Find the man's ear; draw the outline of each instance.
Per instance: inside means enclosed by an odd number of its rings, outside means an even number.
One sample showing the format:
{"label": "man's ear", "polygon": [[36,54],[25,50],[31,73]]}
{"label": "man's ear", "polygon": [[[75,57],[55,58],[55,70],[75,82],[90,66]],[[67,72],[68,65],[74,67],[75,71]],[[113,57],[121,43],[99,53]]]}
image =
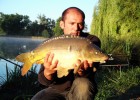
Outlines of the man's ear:
{"label": "man's ear", "polygon": [[64,29],[64,21],[60,21],[60,25],[61,29]]}

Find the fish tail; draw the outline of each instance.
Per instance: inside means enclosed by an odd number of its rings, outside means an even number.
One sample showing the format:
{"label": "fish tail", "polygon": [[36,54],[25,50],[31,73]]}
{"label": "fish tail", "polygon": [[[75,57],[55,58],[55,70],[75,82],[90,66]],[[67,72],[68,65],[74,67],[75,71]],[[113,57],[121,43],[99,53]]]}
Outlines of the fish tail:
{"label": "fish tail", "polygon": [[32,66],[33,63],[31,62],[31,58],[30,60],[31,54],[29,53],[23,53],[19,55],[16,57],[17,62],[18,61],[24,63],[22,68],[21,71],[22,76],[24,76]]}

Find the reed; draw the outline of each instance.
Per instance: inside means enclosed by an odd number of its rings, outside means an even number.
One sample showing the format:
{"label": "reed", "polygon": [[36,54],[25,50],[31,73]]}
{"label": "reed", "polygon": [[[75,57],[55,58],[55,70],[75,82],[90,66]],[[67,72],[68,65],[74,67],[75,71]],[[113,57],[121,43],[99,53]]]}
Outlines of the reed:
{"label": "reed", "polygon": [[0,96],[0,100],[14,100],[14,98],[19,98],[19,100],[28,100],[26,99],[22,99],[28,96],[26,95],[30,95],[31,98],[36,92],[38,92],[40,89],[41,91],[41,88],[38,83],[37,81],[37,77],[36,68],[38,66],[33,67],[30,72],[25,75],[26,76],[21,76],[21,69],[19,67],[15,66],[13,70],[9,70],[11,69],[6,65],[6,79],[2,81],[1,80]]}

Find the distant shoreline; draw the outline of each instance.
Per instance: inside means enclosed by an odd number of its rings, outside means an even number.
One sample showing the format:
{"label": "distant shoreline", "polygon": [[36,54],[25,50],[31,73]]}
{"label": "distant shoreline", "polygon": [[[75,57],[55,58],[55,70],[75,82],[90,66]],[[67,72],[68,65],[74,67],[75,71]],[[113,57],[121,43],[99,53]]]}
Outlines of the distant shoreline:
{"label": "distant shoreline", "polygon": [[38,36],[25,36],[13,35],[0,35],[0,39],[1,37],[5,37],[18,38],[26,38],[39,39],[49,39],[44,37]]}

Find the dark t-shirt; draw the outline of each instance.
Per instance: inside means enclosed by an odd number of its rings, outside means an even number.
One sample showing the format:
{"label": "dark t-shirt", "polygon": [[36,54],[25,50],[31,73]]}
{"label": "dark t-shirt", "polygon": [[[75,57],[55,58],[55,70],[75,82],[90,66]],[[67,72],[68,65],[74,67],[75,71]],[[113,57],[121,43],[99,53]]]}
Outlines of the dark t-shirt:
{"label": "dark t-shirt", "polygon": [[[54,73],[53,78],[51,81],[46,79],[44,75],[44,66],[41,66],[38,76],[38,80],[40,83],[41,84],[47,87],[50,86],[63,92],[64,91],[66,91],[70,89],[72,83],[75,78],[76,78],[81,76],[75,75],[73,74],[73,70],[71,70],[67,76],[61,78],[57,78],[57,73]],[[93,44],[94,44],[100,47],[101,45],[100,39],[94,35],[91,35],[87,33],[81,33],[80,37],[81,35],[81,37],[85,37],[91,40]],[[93,72],[93,69],[90,69],[86,72],[88,73],[84,76],[87,77],[95,86],[95,84],[94,76],[95,72]],[[98,64],[95,64],[94,67],[98,66]]]}

